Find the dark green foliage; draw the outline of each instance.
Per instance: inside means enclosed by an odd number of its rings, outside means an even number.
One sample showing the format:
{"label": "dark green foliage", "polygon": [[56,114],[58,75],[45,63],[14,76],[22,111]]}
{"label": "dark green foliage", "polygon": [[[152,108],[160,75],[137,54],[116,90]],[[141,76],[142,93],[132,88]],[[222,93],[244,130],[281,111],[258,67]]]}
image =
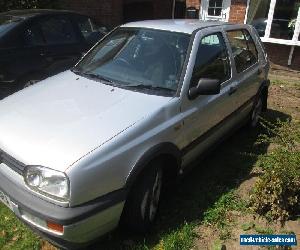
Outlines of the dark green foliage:
{"label": "dark green foliage", "polygon": [[263,215],[270,220],[280,220],[282,223],[291,217],[299,215],[300,211],[300,143],[300,133],[299,124],[290,121],[284,122],[277,121],[274,125],[264,121],[263,125],[267,130],[267,134],[260,136],[260,143],[265,143],[265,142],[273,144],[274,149],[269,153],[261,156],[258,162],[263,171],[263,175],[258,180],[251,196],[251,206],[258,214]]}
{"label": "dark green foliage", "polygon": [[1,12],[18,9],[45,9],[59,8],[59,5],[58,0],[0,0],[0,12]]}

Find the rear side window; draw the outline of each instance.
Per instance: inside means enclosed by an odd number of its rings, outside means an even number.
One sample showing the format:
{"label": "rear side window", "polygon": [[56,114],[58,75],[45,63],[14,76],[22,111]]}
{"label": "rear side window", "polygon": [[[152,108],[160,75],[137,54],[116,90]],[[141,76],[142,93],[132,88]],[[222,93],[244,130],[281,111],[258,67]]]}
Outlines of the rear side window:
{"label": "rear side window", "polygon": [[193,71],[193,75],[191,85],[191,87],[195,87],[200,79],[203,78],[217,79],[223,82],[229,79],[231,75],[230,63],[225,43],[223,37],[221,33],[215,33],[206,36],[201,39],[196,58],[196,60]]}
{"label": "rear side window", "polygon": [[228,31],[227,33],[228,37],[232,50],[236,66],[237,72],[239,73],[245,70],[254,64],[258,61],[258,54],[255,45],[251,36],[247,30],[235,30],[233,31]]}
{"label": "rear side window", "polygon": [[41,29],[44,37],[47,44],[67,44],[76,43],[77,41],[76,35],[71,22],[68,18],[64,17],[53,17],[41,22]]}

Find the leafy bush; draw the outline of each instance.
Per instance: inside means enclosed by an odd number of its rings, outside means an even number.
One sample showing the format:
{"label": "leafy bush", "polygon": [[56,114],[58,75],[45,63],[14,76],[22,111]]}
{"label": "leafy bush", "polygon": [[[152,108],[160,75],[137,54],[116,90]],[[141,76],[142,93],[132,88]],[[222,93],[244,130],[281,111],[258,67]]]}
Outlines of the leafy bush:
{"label": "leafy bush", "polygon": [[250,197],[250,202],[252,207],[258,214],[266,216],[270,220],[280,220],[282,223],[293,216],[296,216],[300,211],[300,142],[300,133],[299,124],[288,121],[285,122],[277,121],[275,125],[263,120],[262,124],[266,129],[267,133],[259,137],[259,143],[271,143],[274,148],[270,153],[260,156],[258,163],[263,170],[263,174],[258,180],[255,185],[253,192]]}
{"label": "leafy bush", "polygon": [[27,9],[46,8],[58,8],[59,6],[58,1],[56,0],[3,0],[1,1],[0,2],[0,12],[2,12],[17,9]]}

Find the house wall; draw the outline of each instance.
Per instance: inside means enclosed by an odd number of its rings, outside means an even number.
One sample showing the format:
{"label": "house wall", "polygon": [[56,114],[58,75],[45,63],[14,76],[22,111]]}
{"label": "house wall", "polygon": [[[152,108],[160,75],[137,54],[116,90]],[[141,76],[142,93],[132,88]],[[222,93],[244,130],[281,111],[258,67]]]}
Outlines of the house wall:
{"label": "house wall", "polygon": [[295,46],[294,53],[292,59],[291,65],[289,66],[287,65],[290,52],[291,48],[291,46],[269,43],[264,43],[268,55],[271,62],[275,64],[283,67],[287,67],[294,70],[300,71],[300,48],[299,46]]}
{"label": "house wall", "polygon": [[123,0],[85,0],[87,1],[79,0],[61,0],[61,4],[60,4],[63,9],[67,9],[76,11],[83,14],[91,16],[96,20],[106,26],[111,27],[115,26],[122,23],[123,15]]}
{"label": "house wall", "polygon": [[[229,17],[229,21],[233,23],[243,23],[246,14],[247,4],[247,0],[231,0],[231,5]],[[187,7],[195,7],[198,11],[200,8],[201,4],[201,0],[191,0],[186,0],[186,3]],[[202,0],[203,1],[208,1],[206,0]]]}
{"label": "house wall", "polygon": [[101,23],[109,27],[113,27],[122,24],[124,21],[124,4],[129,3],[140,3],[147,2],[153,4],[153,19],[162,19],[171,18],[172,14],[172,0],[61,0],[61,8],[73,10],[90,16],[91,16]]}
{"label": "house wall", "polygon": [[[172,6],[172,0],[61,0],[61,4],[62,8],[74,10],[76,11],[93,17],[100,22],[109,27],[113,27],[117,25],[122,24],[124,20],[123,15],[123,4],[125,3],[149,1],[153,1],[153,15],[155,19],[166,18],[171,18]],[[283,45],[276,44],[264,43],[271,61],[282,66],[287,67],[288,59],[291,47]],[[247,0],[231,0],[231,6],[230,10],[229,21],[233,23],[243,23],[245,17],[247,6]],[[300,70],[300,47],[296,45],[290,68]],[[186,0],[186,7],[194,7],[199,10],[200,8],[201,1],[208,1],[206,0]]]}
{"label": "house wall", "polygon": [[195,7],[198,11],[200,8],[201,0],[186,0],[186,6],[189,7]]}
{"label": "house wall", "polygon": [[247,6],[247,0],[231,0],[231,5],[229,18],[229,22],[236,23],[243,23],[245,18]]}

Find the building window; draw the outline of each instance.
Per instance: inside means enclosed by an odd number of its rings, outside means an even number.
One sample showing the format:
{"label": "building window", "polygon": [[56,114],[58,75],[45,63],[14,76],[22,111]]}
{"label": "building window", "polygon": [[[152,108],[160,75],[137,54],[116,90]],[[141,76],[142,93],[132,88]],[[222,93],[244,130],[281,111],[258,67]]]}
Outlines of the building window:
{"label": "building window", "polygon": [[248,0],[247,23],[251,24],[257,29],[258,33],[264,42],[270,42],[295,46],[296,45],[300,46],[299,38],[300,22],[300,4],[299,0]]}
{"label": "building window", "polygon": [[268,14],[270,5],[270,0],[264,1],[255,1],[251,0],[248,9],[247,22],[248,24],[252,24],[256,29],[261,37],[264,37],[268,18]]}
{"label": "building window", "polygon": [[223,1],[221,0],[209,0],[208,11],[208,15],[211,16],[221,16],[223,7]]}

